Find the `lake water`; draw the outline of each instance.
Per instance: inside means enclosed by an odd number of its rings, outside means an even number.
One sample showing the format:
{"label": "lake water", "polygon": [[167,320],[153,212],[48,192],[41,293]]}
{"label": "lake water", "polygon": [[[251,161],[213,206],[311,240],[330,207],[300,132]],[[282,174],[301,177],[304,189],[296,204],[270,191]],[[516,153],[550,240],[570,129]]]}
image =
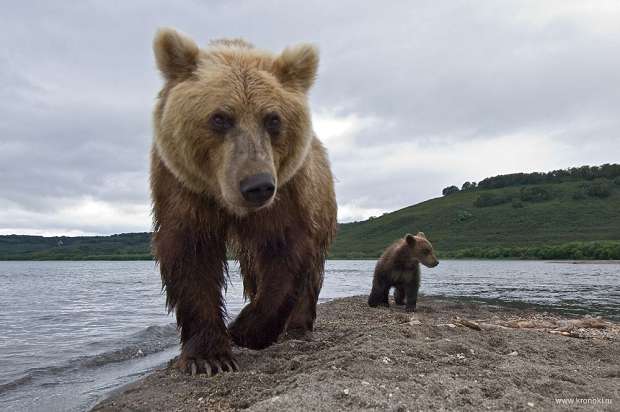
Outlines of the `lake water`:
{"label": "lake water", "polygon": [[[178,339],[172,317],[166,313],[158,272],[153,262],[0,262],[0,403],[3,410],[86,410],[110,391],[139,377],[176,355],[178,351]],[[620,264],[579,264],[530,261],[443,261],[437,268],[423,270],[421,293],[427,295],[462,296],[491,301],[509,301],[524,305],[534,304],[575,314],[601,315],[620,321]],[[321,303],[334,298],[369,293],[375,261],[328,261],[323,289],[320,296]],[[241,283],[237,264],[230,262],[230,283],[226,296],[228,313],[233,317],[243,305]]]}

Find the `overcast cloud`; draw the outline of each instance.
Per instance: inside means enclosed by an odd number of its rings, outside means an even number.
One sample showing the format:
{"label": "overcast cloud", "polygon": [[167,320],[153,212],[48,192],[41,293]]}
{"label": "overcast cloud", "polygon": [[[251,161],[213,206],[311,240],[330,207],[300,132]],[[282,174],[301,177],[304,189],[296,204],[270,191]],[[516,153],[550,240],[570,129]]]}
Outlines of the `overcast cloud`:
{"label": "overcast cloud", "polygon": [[316,131],[328,146],[336,179],[340,221],[359,220],[438,196],[444,186],[503,173],[552,169],[620,161],[620,3],[615,1],[414,1],[391,2],[327,1],[288,2],[263,0],[252,2],[202,1],[80,1],[70,2],[26,1],[3,4],[0,24],[0,234],[104,234],[150,230],[147,157],[151,139],[151,110],[161,81],[155,69],[151,49],[152,36],[159,26],[172,26],[192,36],[201,45],[216,37],[244,37],[259,47],[277,51],[297,42],[314,42],[322,51],[319,77],[311,96]]}

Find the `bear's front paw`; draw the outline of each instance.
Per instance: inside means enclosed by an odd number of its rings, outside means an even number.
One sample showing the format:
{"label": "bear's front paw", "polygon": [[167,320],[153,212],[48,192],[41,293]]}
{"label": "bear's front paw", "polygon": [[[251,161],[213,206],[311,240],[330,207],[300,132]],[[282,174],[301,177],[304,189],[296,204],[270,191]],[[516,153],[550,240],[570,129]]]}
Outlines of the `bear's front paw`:
{"label": "bear's front paw", "polygon": [[414,305],[406,305],[405,307],[405,311],[408,312],[415,312],[416,310],[416,306]]}
{"label": "bear's front paw", "polygon": [[234,343],[239,346],[257,350],[265,348],[276,342],[282,331],[284,326],[282,321],[275,320],[270,322],[268,321],[260,321],[256,318],[252,316],[242,316],[242,313],[228,328],[229,333]]}
{"label": "bear's front paw", "polygon": [[225,330],[219,330],[205,327],[202,331],[194,335],[190,338],[182,343],[182,349],[181,354],[175,365],[179,369],[193,375],[204,373],[211,376],[221,372],[231,372],[239,370],[238,365],[233,356],[230,345],[230,339]]}
{"label": "bear's front paw", "polygon": [[210,377],[217,373],[238,371],[239,367],[232,355],[222,355],[214,357],[185,357],[182,353],[175,366],[181,370],[192,375],[203,373]]}

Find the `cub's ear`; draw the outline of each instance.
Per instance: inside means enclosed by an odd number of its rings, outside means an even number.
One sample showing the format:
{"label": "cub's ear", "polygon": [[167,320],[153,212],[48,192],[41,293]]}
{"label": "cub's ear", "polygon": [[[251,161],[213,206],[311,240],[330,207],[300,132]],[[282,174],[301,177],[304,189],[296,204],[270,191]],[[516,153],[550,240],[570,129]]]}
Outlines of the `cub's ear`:
{"label": "cub's ear", "polygon": [[406,242],[411,246],[413,246],[414,245],[416,241],[415,237],[411,234],[407,234],[405,237]]}
{"label": "cub's ear", "polygon": [[153,46],[154,53],[157,66],[166,80],[182,79],[190,76],[197,66],[199,51],[197,44],[191,39],[171,28],[163,28],[158,30],[155,36]]}
{"label": "cub's ear", "polygon": [[416,236],[426,239],[426,237],[424,233],[422,232],[418,232]]}
{"label": "cub's ear", "polygon": [[284,87],[290,88],[305,93],[310,89],[316,77],[319,62],[318,51],[315,46],[308,44],[302,44],[285,49],[275,61],[273,67],[273,72]]}

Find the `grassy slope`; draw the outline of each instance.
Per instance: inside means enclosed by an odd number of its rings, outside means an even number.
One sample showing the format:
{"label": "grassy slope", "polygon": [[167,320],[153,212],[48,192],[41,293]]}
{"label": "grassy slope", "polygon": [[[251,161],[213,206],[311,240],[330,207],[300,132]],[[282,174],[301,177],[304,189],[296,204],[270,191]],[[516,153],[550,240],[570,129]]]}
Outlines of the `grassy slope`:
{"label": "grassy slope", "polygon": [[[339,234],[332,248],[332,257],[377,257],[387,244],[409,232],[424,231],[439,252],[450,252],[473,247],[504,247],[557,244],[575,241],[620,240],[620,188],[616,187],[610,197],[603,199],[588,197],[582,200],[572,200],[572,195],[582,185],[583,181],[541,185],[553,193],[553,197],[550,201],[539,203],[523,202],[524,208],[515,208],[509,203],[491,207],[477,208],[472,205],[480,193],[511,194],[518,199],[520,187],[462,192],[426,201],[367,221],[340,225]],[[460,210],[471,213],[472,217],[464,221],[458,219]]]}
{"label": "grassy slope", "polygon": [[[50,237],[13,235],[9,236],[0,236],[0,260],[87,260],[91,259],[110,260],[126,260],[151,259],[150,252],[150,233],[130,233],[108,236],[76,237]],[[58,241],[62,241],[62,247],[58,246]]]}
{"label": "grassy slope", "polygon": [[[602,199],[590,197],[576,201],[571,196],[583,185],[583,180],[562,183],[541,185],[553,193],[553,199],[542,203],[523,202],[524,208],[515,208],[509,203],[491,207],[475,208],[472,203],[482,193],[511,194],[518,199],[520,187],[462,192],[426,201],[367,221],[340,225],[339,233],[331,250],[331,258],[376,258],[389,243],[409,232],[424,231],[441,255],[451,255],[460,250],[478,247],[483,248],[554,245],[577,241],[620,240],[620,186],[615,186],[610,197]],[[68,260],[98,259],[109,260],[151,259],[149,251],[150,233],[133,233],[110,236],[49,238],[34,236],[0,236],[0,260],[14,259],[35,260],[63,259]],[[471,213],[471,217],[461,222],[458,217],[465,212]],[[63,247],[58,247],[58,240],[63,241]]]}

